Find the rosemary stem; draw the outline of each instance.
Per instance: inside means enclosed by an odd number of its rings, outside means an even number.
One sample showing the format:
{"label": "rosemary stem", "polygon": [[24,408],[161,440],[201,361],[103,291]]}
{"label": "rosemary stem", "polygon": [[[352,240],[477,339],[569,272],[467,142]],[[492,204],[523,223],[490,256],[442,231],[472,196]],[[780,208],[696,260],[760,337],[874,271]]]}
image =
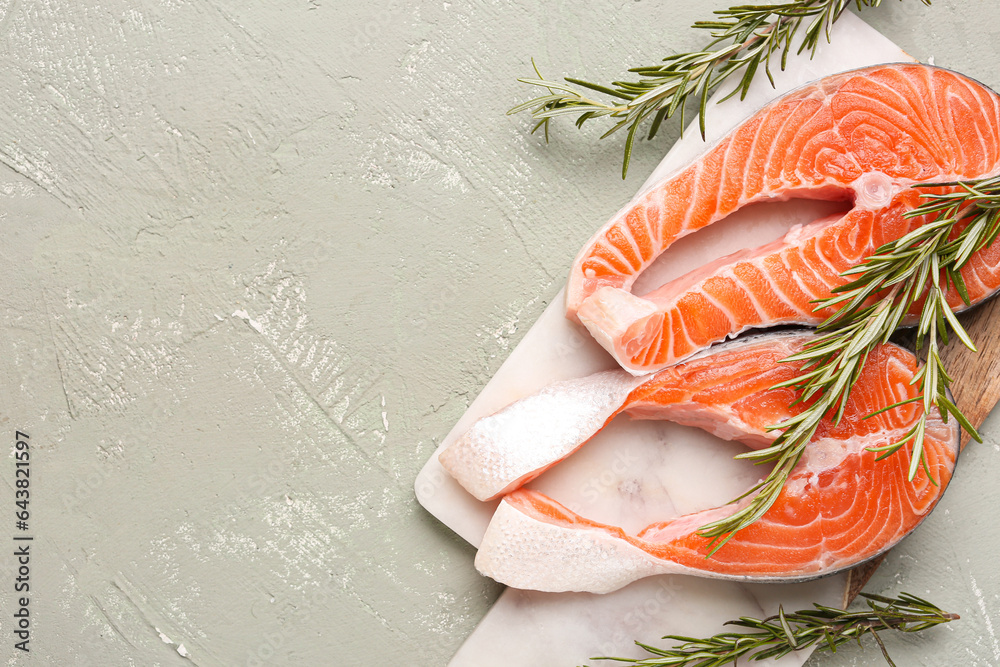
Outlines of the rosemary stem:
{"label": "rosemary stem", "polygon": [[912,633],[923,631],[938,625],[959,619],[958,615],[944,611],[928,601],[906,593],[894,598],[862,593],[867,602],[867,609],[852,612],[816,604],[810,609],[787,613],[780,607],[778,614],[762,619],[744,617],[725,624],[746,629],[742,632],[726,631],[705,639],[673,635],[663,637],[680,643],[676,647],[663,649],[635,642],[654,657],[635,659],[612,657],[600,657],[593,660],[609,660],[628,663],[636,667],[721,667],[735,663],[743,657],[752,662],[783,657],[791,652],[812,648],[834,652],[846,642],[857,642],[860,646],[863,635],[871,634],[888,665],[894,665],[878,632],[882,630]]}
{"label": "rosemary stem", "polygon": [[[545,80],[535,67],[539,79],[518,79],[524,83],[546,88],[549,94],[514,107],[508,114],[529,110],[536,122],[532,132],[543,128],[547,136],[549,122],[554,116],[577,115],[577,127],[594,118],[607,116],[616,122],[601,138],[628,127],[622,173],[626,177],[632,149],[639,126],[652,118],[647,138],[652,139],[660,128],[662,119],[671,117],[679,108],[683,133],[685,103],[691,95],[697,99],[700,130],[704,137],[709,93],[731,77],[738,81],[733,90],[721,99],[727,99],[736,94],[745,97],[758,69],[763,66],[769,80],[774,83],[770,70],[771,56],[780,51],[780,67],[784,69],[794,41],[805,19],[812,18],[804,29],[797,53],[807,50],[814,55],[820,39],[824,37],[829,41],[831,28],[851,3],[859,8],[880,6],[881,0],[807,0],[788,0],[768,5],[741,5],[715,11],[716,20],[695,22],[692,28],[709,31],[711,39],[705,50],[668,56],[658,65],[635,67],[628,71],[639,75],[638,81],[615,81],[609,87],[567,77],[566,82],[627,100],[623,103],[610,104],[591,99],[565,84]],[[926,5],[930,0],[919,0]]]}

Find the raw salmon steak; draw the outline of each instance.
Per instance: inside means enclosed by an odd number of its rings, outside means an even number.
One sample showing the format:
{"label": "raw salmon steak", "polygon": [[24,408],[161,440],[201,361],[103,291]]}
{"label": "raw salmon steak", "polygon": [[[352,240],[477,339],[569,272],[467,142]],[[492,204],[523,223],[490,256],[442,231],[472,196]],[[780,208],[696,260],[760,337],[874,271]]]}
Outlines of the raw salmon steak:
{"label": "raw salmon steak", "polygon": [[481,420],[439,456],[443,465],[463,486],[482,500],[503,494],[474,562],[482,573],[516,588],[550,591],[610,592],[647,575],[674,573],[756,581],[806,580],[845,569],[886,551],[916,527],[935,505],[951,478],[958,453],[960,431],[955,420],[945,423],[936,411],[928,418],[924,444],[928,471],[919,469],[913,481],[908,480],[909,446],[879,462],[869,448],[898,442],[922,414],[921,403],[903,404],[871,417],[873,413],[919,395],[911,381],[919,366],[912,353],[890,344],[872,350],[838,424],[824,418],[773,506],[756,522],[736,534],[709,559],[709,540],[696,533],[702,525],[732,515],[741,505],[732,504],[654,523],[633,534],[615,526],[591,521],[539,492],[519,487],[577,449],[622,411],[638,419],[663,419],[704,429],[724,439],[742,441],[752,448],[766,447],[777,434],[767,428],[799,413],[795,389],[772,387],[799,374],[801,363],[781,361],[802,350],[814,335],[787,331],[727,342],[689,360],[640,379],[620,370],[555,384]]}
{"label": "raw salmon steak", "polygon": [[[566,291],[567,317],[580,321],[626,370],[640,375],[671,365],[710,345],[751,328],[793,323],[816,325],[833,312],[815,311],[812,301],[830,296],[831,289],[848,281],[839,274],[870,255],[882,245],[929,221],[928,216],[906,219],[902,216],[921,202],[914,184],[976,179],[1000,172],[1000,104],[995,93],[958,73],[920,64],[889,64],[837,74],[794,91],[763,108],[691,164],[649,188],[612,219],[585,245],[573,263]],[[792,198],[844,200],[853,204],[848,212],[796,227],[776,242],[730,255],[676,279],[641,297],[629,291],[637,276],[677,239],[719,220],[749,203]],[[972,304],[1000,289],[1000,244],[994,244],[975,254],[962,270]],[[948,301],[956,310],[964,304],[953,289]]]}

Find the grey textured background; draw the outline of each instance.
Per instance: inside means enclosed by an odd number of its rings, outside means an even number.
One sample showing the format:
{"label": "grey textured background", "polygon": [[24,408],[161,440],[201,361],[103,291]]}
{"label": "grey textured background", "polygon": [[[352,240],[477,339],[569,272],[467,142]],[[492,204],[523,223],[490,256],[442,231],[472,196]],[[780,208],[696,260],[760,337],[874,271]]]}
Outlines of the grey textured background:
{"label": "grey textured background", "polygon": [[[699,48],[706,38],[687,26],[730,1],[401,2],[181,0],[0,0],[0,426],[0,442],[7,452],[16,428],[32,437],[33,638],[28,658],[11,650],[12,557],[0,557],[0,653],[7,665],[304,665],[445,664],[500,591],[472,569],[473,550],[416,505],[411,483],[425,460],[556,292],[577,249],[635,190],[678,134],[677,122],[637,150],[628,181],[618,178],[623,136],[596,143],[597,126],[581,134],[561,122],[549,146],[527,134],[528,118],[503,115],[529,92],[513,79],[530,73],[529,55],[551,76],[573,74],[608,79],[672,52]],[[1000,665],[996,523],[998,435],[991,422],[986,445],[972,445],[940,510],[884,564],[871,589],[920,593],[964,615],[963,621],[921,637],[887,639],[900,665]],[[914,0],[888,1],[862,15],[916,57],[960,70],[1000,90],[1000,5],[991,0],[939,0],[929,9]],[[0,488],[0,540],[13,531],[13,461],[5,455]],[[814,666],[881,664],[876,651],[849,649]]]}

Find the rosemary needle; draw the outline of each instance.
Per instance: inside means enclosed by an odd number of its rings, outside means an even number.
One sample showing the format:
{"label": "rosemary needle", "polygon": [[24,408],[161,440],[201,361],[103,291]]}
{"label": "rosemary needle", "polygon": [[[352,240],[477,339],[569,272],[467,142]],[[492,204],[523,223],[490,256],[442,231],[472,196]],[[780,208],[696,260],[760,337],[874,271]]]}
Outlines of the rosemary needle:
{"label": "rosemary needle", "polygon": [[[567,115],[576,116],[575,124],[580,127],[589,120],[607,116],[615,122],[602,138],[628,127],[621,177],[626,176],[634,143],[640,127],[648,121],[647,138],[654,138],[664,120],[679,110],[683,127],[686,101],[690,98],[697,100],[701,134],[705,136],[705,121],[709,94],[724,81],[738,77],[738,82],[724,100],[738,94],[743,99],[761,65],[772,84],[771,57],[780,51],[780,66],[783,71],[792,46],[793,38],[805,23],[804,37],[797,51],[814,53],[822,35],[829,41],[831,27],[848,6],[878,7],[883,0],[792,0],[772,5],[742,5],[716,11],[714,20],[697,22],[691,27],[709,31],[713,39],[703,51],[666,56],[660,65],[637,67],[628,70],[640,78],[603,85],[568,77],[565,83],[545,79],[531,60],[538,78],[520,78],[520,82],[546,89],[547,93],[512,108],[508,115],[528,110],[536,121],[532,133],[542,128],[547,139],[551,118]],[[606,102],[590,98],[593,92],[612,99]],[[929,6],[931,0],[919,0]]]}
{"label": "rosemary needle", "polygon": [[949,397],[950,379],[942,363],[940,348],[948,343],[950,331],[970,349],[977,349],[953,313],[946,297],[950,286],[968,306],[970,297],[960,271],[975,252],[993,243],[1000,234],[1000,176],[972,181],[922,184],[914,187],[945,190],[920,194],[927,202],[905,214],[907,218],[936,216],[931,220],[896,240],[879,247],[873,255],[842,274],[852,281],[833,290],[833,295],[817,302],[816,309],[838,308],[819,328],[821,335],[802,352],[784,361],[805,362],[800,375],[776,387],[793,387],[800,392],[799,403],[815,401],[796,416],[770,428],[781,431],[770,447],[738,456],[759,463],[775,462],[774,468],[765,479],[736,500],[755,494],[743,508],[726,518],[703,526],[699,533],[711,539],[711,554],[718,550],[736,532],[752,524],[772,506],[823,418],[839,421],[868,353],[876,346],[887,342],[898,326],[914,314],[915,304],[920,304],[916,320],[916,348],[926,351],[926,363],[915,376],[922,412],[920,420],[895,443],[871,449],[885,458],[910,445],[909,477],[912,481],[920,465],[930,477],[923,446],[927,416],[936,408],[945,420],[953,416],[974,439],[981,441],[979,434]]}
{"label": "rosemary needle", "polygon": [[726,632],[704,639],[672,635],[664,637],[681,643],[674,648],[662,649],[638,642],[635,643],[655,657],[641,659],[596,656],[593,660],[610,660],[627,663],[637,667],[721,667],[735,664],[740,657],[756,661],[782,657],[791,652],[812,647],[833,652],[847,642],[856,641],[860,647],[863,635],[871,634],[889,665],[895,666],[877,632],[884,630],[893,630],[910,633],[917,632],[958,619],[958,615],[945,612],[930,602],[906,593],[893,598],[861,593],[867,600],[867,609],[852,612],[816,604],[814,608],[786,614],[779,606],[779,614],[762,619],[745,617],[727,623],[747,630],[743,632]]}

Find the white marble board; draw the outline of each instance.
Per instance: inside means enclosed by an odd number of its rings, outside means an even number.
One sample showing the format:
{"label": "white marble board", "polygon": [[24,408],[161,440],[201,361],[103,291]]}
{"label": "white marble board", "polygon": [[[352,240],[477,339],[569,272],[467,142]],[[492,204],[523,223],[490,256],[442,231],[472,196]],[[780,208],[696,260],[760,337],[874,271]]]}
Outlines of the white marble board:
{"label": "white marble board", "polygon": [[[576,593],[555,594],[507,589],[451,661],[451,667],[578,665],[597,655],[643,656],[632,643],[637,639],[654,644],[664,634],[704,635],[718,632],[727,619],[774,613],[780,603],[790,610],[809,606],[812,602],[842,605],[847,575],[841,574],[812,582],[790,585],[750,585],[680,576],[651,577],[608,595]],[[742,448],[696,430],[667,423],[634,421],[620,417],[577,453],[530,484],[584,516],[635,531],[653,521],[718,505],[739,494],[761,475],[761,470],[732,459]],[[563,295],[560,291],[438,448],[416,478],[415,489],[418,500],[432,515],[477,547],[497,503],[482,503],[467,493],[442,469],[437,455],[476,420],[556,380],[578,377],[615,366],[613,361],[582,329],[563,318]],[[734,98],[720,104],[710,103],[706,142],[694,126],[689,127],[645,183],[641,190],[693,159],[753,112],[777,96],[824,75],[877,63],[912,60],[902,50],[855,16],[847,12],[834,27],[831,44],[821,41],[815,57],[790,56],[786,71],[774,71],[775,89],[760,72],[745,100]],[[796,201],[754,205],[673,245],[635,284],[638,294],[717,257],[779,237],[794,224],[814,219],[837,208],[838,203]],[[771,664],[801,665],[809,655],[804,651]],[[604,222],[594,220],[595,231]]]}

